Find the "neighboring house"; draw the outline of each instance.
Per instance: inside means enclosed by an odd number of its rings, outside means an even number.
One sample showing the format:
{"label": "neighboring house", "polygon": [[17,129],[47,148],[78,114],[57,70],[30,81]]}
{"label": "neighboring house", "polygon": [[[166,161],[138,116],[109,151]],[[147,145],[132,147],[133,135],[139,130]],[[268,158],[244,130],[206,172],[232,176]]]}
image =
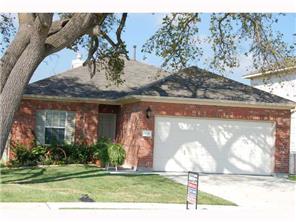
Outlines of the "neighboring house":
{"label": "neighboring house", "polygon": [[[259,89],[282,97],[296,102],[296,66],[292,66],[274,71],[270,71],[265,73],[254,73],[243,76],[247,79],[250,79],[251,85]],[[291,123],[290,150],[291,154],[290,163],[290,172],[296,173],[295,161],[296,153],[296,107],[292,112],[291,119]]]}
{"label": "neighboring house", "polygon": [[159,171],[195,171],[213,173],[255,174],[268,175],[275,173],[287,173],[289,165],[290,111],[296,104],[288,100],[195,67],[188,68],[174,74],[159,71],[156,67],[132,60],[126,62],[123,78],[125,82],[119,86],[108,86],[103,70],[90,79],[87,67],[78,67],[57,75],[32,83],[27,87],[19,110],[16,115],[11,135],[11,143],[23,143],[30,146],[35,139],[40,143],[44,144],[49,143],[54,135],[59,142],[78,143],[95,143],[100,136],[109,137],[124,145],[127,155],[124,166],[136,169],[151,169]]}

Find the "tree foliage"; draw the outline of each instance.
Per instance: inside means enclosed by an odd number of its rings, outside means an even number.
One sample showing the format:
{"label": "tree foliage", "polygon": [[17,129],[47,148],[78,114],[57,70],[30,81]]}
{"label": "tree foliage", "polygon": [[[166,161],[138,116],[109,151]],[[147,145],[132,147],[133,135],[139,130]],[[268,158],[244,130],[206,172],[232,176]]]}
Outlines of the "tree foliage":
{"label": "tree foliage", "polygon": [[[212,13],[210,16],[210,22],[209,26],[210,36],[207,37],[207,41],[211,46],[213,53],[212,59],[209,63],[210,67],[214,69],[222,72],[230,68],[234,68],[239,66],[239,59],[241,54],[252,57],[254,68],[263,71],[266,69],[276,69],[280,66],[286,66],[288,61],[289,65],[294,65],[294,60],[290,58],[295,56],[295,45],[288,45],[283,39],[283,34],[274,30],[272,26],[278,22],[284,14],[248,13]],[[199,31],[199,26],[203,22],[199,13],[171,13],[163,17],[161,27],[146,42],[141,49],[146,55],[155,54],[163,59],[162,68],[174,71],[178,70],[192,64],[201,59],[204,53],[202,46],[202,39],[204,36]],[[85,32],[66,47],[76,52],[83,48],[88,49],[89,53],[88,57],[84,64],[89,66],[91,76],[93,76],[97,70],[105,69],[107,74],[106,77],[111,83],[120,84],[123,82],[121,76],[124,65],[124,58],[128,58],[128,52],[124,40],[122,40],[121,35],[124,30],[127,17],[127,13],[119,14],[104,14],[102,21],[93,26],[93,30]],[[0,27],[2,42],[0,46],[2,51],[7,47],[16,29],[13,14],[1,14],[1,23]],[[77,14],[73,13],[58,13],[58,20],[54,21],[51,28],[53,30],[56,24],[63,24],[57,27],[58,32]],[[243,51],[239,46],[248,42],[249,47]],[[50,35],[57,33],[53,31]]]}
{"label": "tree foliage", "polygon": [[[254,68],[263,70],[272,68],[276,69],[280,66],[286,66],[283,62],[295,55],[294,45],[289,45],[283,41],[283,34],[273,30],[273,25],[278,22],[280,18],[283,14],[242,13],[241,13],[214,13],[210,15],[210,22],[209,27],[210,35],[206,40],[211,46],[213,53],[212,59],[209,63],[210,67],[216,70],[223,72],[227,68],[234,68],[239,66],[239,55],[252,56]],[[143,52],[150,53],[154,53],[164,59],[163,66],[170,69],[177,70],[185,67],[198,60],[202,57],[204,52],[201,47],[203,34],[199,32],[199,26],[202,21],[198,13],[190,14],[173,13],[165,16],[162,21],[162,25],[157,31],[146,43],[143,48]],[[248,48],[243,51],[241,46],[246,43],[250,44]]]}
{"label": "tree foliage", "polygon": [[0,14],[0,31],[1,35],[0,44],[0,52],[2,53],[8,46],[12,37],[15,35],[16,29],[15,25],[14,24],[15,17],[11,14]]}

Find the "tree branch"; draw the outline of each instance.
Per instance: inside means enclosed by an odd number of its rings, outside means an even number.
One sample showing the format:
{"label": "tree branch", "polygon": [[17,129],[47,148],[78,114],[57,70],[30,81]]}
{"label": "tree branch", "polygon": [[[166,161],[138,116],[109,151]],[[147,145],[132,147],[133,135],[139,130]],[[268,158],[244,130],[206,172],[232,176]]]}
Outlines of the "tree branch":
{"label": "tree branch", "polygon": [[86,33],[88,33],[88,30],[101,23],[105,19],[108,14],[102,13],[103,14],[85,13],[76,13],[78,14],[74,14],[72,18],[66,23],[64,27],[54,34],[49,36],[46,40],[47,50],[47,55],[51,54],[60,50],[65,47],[69,46],[77,39]]}
{"label": "tree branch", "polygon": [[115,51],[122,50],[122,53],[125,54],[126,58],[128,59],[127,53],[124,47],[123,42],[121,38],[121,36],[123,29],[125,26],[126,21],[127,17],[127,13],[123,13],[118,27],[116,31],[116,35],[117,43],[114,42],[109,36],[106,32],[102,31],[100,32],[102,36],[115,50]]}
{"label": "tree branch", "polygon": [[218,26],[219,32],[221,43],[222,44],[219,44],[221,50],[224,50],[221,48],[223,48],[228,45],[225,41],[224,38],[224,32],[222,31],[222,27],[221,27],[223,22],[230,14],[231,13],[226,13],[223,17],[218,20]]}
{"label": "tree branch", "polygon": [[105,32],[101,32],[103,38],[107,40],[112,47],[115,48],[117,47],[117,45]]}
{"label": "tree branch", "polygon": [[125,25],[127,16],[127,13],[123,13],[122,16],[121,20],[116,32],[117,41],[120,46],[122,43],[123,43],[121,38],[121,34]]}
{"label": "tree branch", "polygon": [[61,19],[63,20],[53,21],[49,31],[48,34],[48,36],[50,36],[56,33],[62,29],[70,20],[71,19]]}

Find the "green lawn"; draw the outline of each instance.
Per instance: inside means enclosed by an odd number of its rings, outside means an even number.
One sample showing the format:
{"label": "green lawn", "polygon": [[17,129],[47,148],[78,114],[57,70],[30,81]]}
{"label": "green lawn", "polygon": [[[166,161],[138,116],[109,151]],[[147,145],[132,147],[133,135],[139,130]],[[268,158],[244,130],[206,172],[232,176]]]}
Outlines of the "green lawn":
{"label": "green lawn", "polygon": [[295,181],[296,181],[296,175],[289,175],[289,179]]}
{"label": "green lawn", "polygon": [[[42,168],[41,167],[27,168],[1,168],[1,192],[0,201],[5,202],[73,202],[78,201],[83,194],[86,194],[97,202],[147,202],[170,203],[184,203],[186,191],[186,187],[162,176],[156,175],[138,175],[123,175],[125,174],[117,175],[111,174],[94,166],[72,165],[66,166],[54,166]],[[199,204],[233,205],[233,203],[215,196],[200,191],[199,196]]]}

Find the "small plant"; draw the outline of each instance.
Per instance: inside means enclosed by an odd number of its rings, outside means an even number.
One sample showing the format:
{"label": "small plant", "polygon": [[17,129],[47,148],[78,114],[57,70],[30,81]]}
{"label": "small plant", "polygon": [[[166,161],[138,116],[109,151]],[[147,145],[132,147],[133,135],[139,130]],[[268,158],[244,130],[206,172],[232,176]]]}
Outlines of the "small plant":
{"label": "small plant", "polygon": [[34,159],[38,164],[42,164],[44,162],[46,153],[47,153],[47,148],[44,146],[38,145],[34,147],[31,150],[32,156],[33,154]]}
{"label": "small plant", "polygon": [[113,166],[115,166],[117,172],[117,167],[118,165],[122,165],[125,159],[126,154],[124,149],[122,145],[120,144],[112,144],[112,145],[108,147],[108,151],[109,161]]}

